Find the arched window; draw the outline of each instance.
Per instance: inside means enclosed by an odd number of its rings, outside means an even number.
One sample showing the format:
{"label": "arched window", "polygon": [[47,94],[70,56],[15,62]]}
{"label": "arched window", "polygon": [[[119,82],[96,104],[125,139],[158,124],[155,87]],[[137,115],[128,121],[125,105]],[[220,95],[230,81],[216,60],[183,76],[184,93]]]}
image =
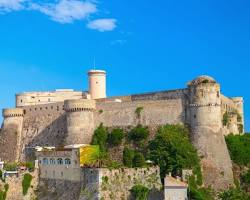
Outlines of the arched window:
{"label": "arched window", "polygon": [[53,165],[57,164],[56,163],[55,159],[51,158],[50,160],[50,164]]}
{"label": "arched window", "polygon": [[71,160],[68,158],[65,159],[65,164],[68,165],[72,164],[71,163]]}
{"label": "arched window", "polygon": [[47,158],[43,158],[43,164],[48,165],[48,159]]}
{"label": "arched window", "polygon": [[57,160],[57,164],[62,165],[63,165],[63,159],[62,158],[58,158]]}

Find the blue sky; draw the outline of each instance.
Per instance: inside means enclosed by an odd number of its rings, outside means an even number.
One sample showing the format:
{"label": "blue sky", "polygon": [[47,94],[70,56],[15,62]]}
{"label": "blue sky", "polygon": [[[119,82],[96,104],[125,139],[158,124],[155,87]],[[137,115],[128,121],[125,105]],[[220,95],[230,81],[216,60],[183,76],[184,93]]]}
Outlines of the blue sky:
{"label": "blue sky", "polygon": [[93,67],[93,61],[95,57],[97,67],[108,71],[108,95],[118,95],[179,88],[184,88],[187,82],[199,75],[206,74],[214,77],[221,85],[223,94],[230,96],[245,96],[246,127],[250,132],[250,95],[248,87],[250,68],[250,1],[246,0],[199,0],[186,1],[160,0],[156,1],[138,0],[100,0],[96,1],[62,0],[51,1],[47,0],[40,1],[30,0],[0,0],[0,65],[1,81],[0,108],[14,107],[14,94],[23,91],[53,90],[57,88],[70,88],[81,90],[87,90],[87,70]]}

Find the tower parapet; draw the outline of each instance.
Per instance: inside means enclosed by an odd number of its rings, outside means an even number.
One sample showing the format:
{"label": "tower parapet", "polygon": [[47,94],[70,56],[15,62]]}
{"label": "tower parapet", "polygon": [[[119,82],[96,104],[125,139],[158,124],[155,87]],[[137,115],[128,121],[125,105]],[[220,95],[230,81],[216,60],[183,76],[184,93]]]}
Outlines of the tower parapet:
{"label": "tower parapet", "polygon": [[95,104],[95,100],[83,99],[79,100],[69,100],[65,101],[64,105],[66,113],[67,123],[67,134],[66,145],[71,144],[88,144],[91,142],[93,133],[94,131],[94,111],[96,106]]}
{"label": "tower parapet", "polygon": [[20,108],[11,108],[9,109],[3,109],[2,114],[4,118],[13,117],[23,117],[24,115],[24,110]]}
{"label": "tower parapet", "polygon": [[96,102],[93,100],[86,99],[82,99],[80,100],[69,100],[65,101],[64,107],[66,112],[70,112],[85,111],[92,111],[94,110],[96,106]]}

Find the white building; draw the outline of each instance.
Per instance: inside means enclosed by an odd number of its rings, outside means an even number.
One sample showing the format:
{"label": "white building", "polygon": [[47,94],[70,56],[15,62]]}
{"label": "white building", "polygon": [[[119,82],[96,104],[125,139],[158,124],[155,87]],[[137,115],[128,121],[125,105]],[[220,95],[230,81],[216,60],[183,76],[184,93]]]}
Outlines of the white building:
{"label": "white building", "polygon": [[182,181],[177,179],[170,176],[166,176],[164,180],[164,200],[186,200],[188,199],[187,194],[187,190],[188,186],[187,183],[182,182]]}

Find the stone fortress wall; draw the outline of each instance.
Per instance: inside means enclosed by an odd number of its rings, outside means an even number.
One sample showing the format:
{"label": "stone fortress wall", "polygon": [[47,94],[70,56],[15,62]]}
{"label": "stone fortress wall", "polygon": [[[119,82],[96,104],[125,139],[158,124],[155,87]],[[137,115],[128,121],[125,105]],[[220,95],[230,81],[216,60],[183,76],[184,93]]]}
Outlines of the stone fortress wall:
{"label": "stone fortress wall", "polygon": [[[94,70],[90,78],[90,83],[91,93],[95,95],[93,99],[88,93],[63,90],[58,90],[53,93],[24,93],[16,96],[17,109],[7,110],[3,110],[4,121],[0,137],[0,157],[5,160],[23,160],[32,157],[32,148],[36,146],[55,146],[66,145],[74,143],[90,143],[95,128],[101,123],[108,127],[118,127],[135,126],[139,123],[151,127],[167,124],[186,124],[191,128],[192,138],[193,142],[202,158],[204,174],[207,172],[206,177],[211,173],[220,174],[216,177],[209,178],[204,182],[210,185],[230,185],[233,181],[232,176],[231,163],[223,136],[223,135],[232,132],[239,135],[239,124],[244,125],[243,99],[241,97],[233,98],[224,97],[220,92],[220,86],[213,78],[205,76],[201,76],[189,83],[187,88],[183,89],[150,93],[106,98],[106,94],[105,87],[99,86],[105,79],[103,71]],[[223,126],[222,122],[225,111],[230,113],[228,126]],[[139,115],[135,112],[139,108],[141,108]],[[242,121],[237,120],[238,115],[242,117]],[[223,167],[226,163],[227,167]]]}

